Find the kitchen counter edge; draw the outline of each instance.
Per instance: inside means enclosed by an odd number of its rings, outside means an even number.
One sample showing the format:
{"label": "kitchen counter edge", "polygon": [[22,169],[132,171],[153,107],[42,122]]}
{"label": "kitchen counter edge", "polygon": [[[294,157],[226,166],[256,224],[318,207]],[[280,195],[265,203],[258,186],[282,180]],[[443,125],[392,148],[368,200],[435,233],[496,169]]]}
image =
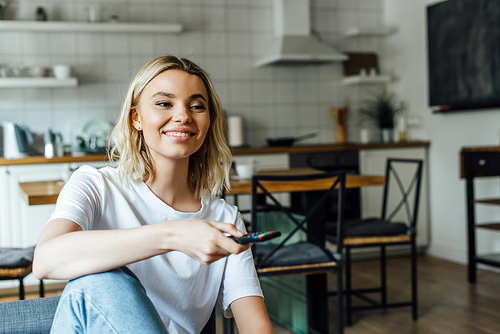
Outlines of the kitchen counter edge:
{"label": "kitchen counter edge", "polygon": [[430,141],[408,141],[406,142],[380,143],[368,143],[364,144],[360,143],[330,144],[306,145],[301,145],[286,147],[267,147],[245,148],[231,148],[233,155],[265,154],[278,153],[305,153],[314,152],[339,151],[373,149],[401,148],[410,147],[430,147]]}
{"label": "kitchen counter edge", "polygon": [[77,156],[73,156],[69,155],[60,157],[55,157],[51,159],[48,159],[43,156],[36,156],[26,157],[18,159],[10,159],[0,158],[0,166],[15,165],[39,164],[62,163],[86,162],[101,161],[109,161],[108,155],[104,154],[93,154],[91,155]]}
{"label": "kitchen counter edge", "polygon": [[[243,148],[231,148],[233,155],[265,154],[288,153],[304,153],[313,152],[336,151],[371,149],[402,148],[407,147],[429,147],[431,142],[425,141],[409,141],[411,142],[379,143],[369,143],[365,144],[357,143],[335,144],[303,145],[284,147],[265,147]],[[71,156],[55,157],[49,160],[43,156],[36,156],[17,159],[10,159],[0,158],[0,166],[15,165],[37,164],[60,163],[88,162],[95,161],[108,161],[108,156],[104,154],[93,154],[95,155],[75,156]]]}

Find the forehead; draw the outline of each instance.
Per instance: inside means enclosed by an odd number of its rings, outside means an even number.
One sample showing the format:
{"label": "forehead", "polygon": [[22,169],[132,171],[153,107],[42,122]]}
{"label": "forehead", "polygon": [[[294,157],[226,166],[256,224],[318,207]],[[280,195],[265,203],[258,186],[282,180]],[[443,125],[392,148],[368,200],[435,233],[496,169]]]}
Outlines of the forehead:
{"label": "forehead", "polygon": [[202,94],[208,102],[208,91],[202,79],[196,75],[179,70],[167,70],[160,73],[149,82],[144,89],[142,95],[148,98],[150,98],[159,92],[165,92],[173,94],[177,97],[183,97],[190,96],[194,94]]}

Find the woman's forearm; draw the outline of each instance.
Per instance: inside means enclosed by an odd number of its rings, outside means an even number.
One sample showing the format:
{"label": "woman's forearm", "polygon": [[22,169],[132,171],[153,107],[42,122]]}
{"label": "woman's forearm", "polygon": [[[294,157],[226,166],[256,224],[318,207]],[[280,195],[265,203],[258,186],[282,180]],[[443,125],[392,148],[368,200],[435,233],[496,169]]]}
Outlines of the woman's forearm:
{"label": "woman's forearm", "polygon": [[149,225],[131,229],[84,231],[67,224],[76,224],[66,220],[49,222],[54,226],[48,226],[42,235],[36,248],[33,269],[34,275],[40,279],[70,279],[89,274],[106,271],[131,263],[146,259],[165,252],[160,248],[161,240],[161,233],[155,225]]}

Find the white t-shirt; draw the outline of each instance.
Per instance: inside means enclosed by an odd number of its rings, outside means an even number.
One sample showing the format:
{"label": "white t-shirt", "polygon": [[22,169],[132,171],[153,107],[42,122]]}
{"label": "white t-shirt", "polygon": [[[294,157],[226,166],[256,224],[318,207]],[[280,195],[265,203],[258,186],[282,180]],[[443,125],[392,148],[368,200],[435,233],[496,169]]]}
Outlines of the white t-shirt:
{"label": "white t-shirt", "polygon": [[[199,333],[208,320],[218,299],[227,318],[232,316],[229,306],[236,299],[247,296],[262,296],[262,292],[256,275],[251,250],[221,259],[209,265],[202,264],[181,252],[174,251],[128,265],[131,270],[137,275],[159,313],[169,333]],[[99,169],[88,166],[81,166],[72,176],[60,193],[55,210],[50,219],[64,218],[75,222],[84,230],[103,230],[132,228],[164,221],[191,218],[201,218],[233,224],[240,230],[245,231],[243,222],[237,208],[205,192],[202,198],[202,208],[197,212],[178,212],[162,201],[142,182],[132,182],[128,186],[118,181],[115,169],[110,167]]]}

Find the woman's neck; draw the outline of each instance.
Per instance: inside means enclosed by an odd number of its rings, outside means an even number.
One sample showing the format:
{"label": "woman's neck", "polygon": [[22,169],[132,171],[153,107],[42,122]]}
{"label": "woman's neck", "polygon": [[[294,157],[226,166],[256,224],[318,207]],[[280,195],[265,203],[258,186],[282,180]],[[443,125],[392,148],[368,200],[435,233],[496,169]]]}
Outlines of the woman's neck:
{"label": "woman's neck", "polygon": [[188,183],[188,175],[189,159],[168,160],[160,164],[154,161],[153,160],[154,170],[154,175],[152,180],[148,185],[148,186],[154,194],[164,202],[176,210],[186,212],[196,212],[201,208],[201,204],[200,200],[192,191]]}

